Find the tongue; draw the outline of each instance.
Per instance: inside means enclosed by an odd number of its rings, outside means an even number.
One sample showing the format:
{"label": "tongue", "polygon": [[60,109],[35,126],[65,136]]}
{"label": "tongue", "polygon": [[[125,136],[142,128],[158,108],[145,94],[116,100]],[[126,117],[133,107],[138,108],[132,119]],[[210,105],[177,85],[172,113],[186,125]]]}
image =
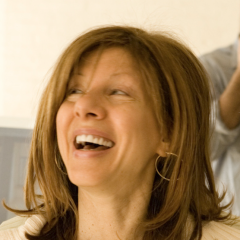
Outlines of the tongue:
{"label": "tongue", "polygon": [[92,149],[92,146],[90,145],[86,145],[82,148],[85,150],[90,149]]}
{"label": "tongue", "polygon": [[102,150],[108,149],[109,148],[105,146],[101,146],[95,147],[92,145],[85,145],[82,150],[99,150],[97,151]]}

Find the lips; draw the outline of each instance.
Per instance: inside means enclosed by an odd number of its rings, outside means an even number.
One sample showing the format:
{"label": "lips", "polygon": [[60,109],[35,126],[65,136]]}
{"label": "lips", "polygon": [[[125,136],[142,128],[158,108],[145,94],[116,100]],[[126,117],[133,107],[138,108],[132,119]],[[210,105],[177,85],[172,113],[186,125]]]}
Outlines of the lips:
{"label": "lips", "polygon": [[92,151],[96,151],[105,150],[113,147],[115,143],[110,140],[105,138],[90,134],[82,134],[76,136],[74,141],[74,145],[77,150],[87,151],[91,150]]}

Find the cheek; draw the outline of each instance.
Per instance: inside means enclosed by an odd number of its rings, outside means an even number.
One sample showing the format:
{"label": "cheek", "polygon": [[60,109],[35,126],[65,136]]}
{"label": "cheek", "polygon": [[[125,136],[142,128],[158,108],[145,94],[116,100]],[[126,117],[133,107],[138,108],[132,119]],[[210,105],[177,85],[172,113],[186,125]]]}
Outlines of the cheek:
{"label": "cheek", "polygon": [[121,131],[126,132],[131,135],[132,134],[137,135],[142,138],[147,139],[153,135],[157,137],[159,130],[157,121],[153,111],[146,106],[142,106],[140,107],[125,109],[120,112],[116,113],[114,120],[115,124],[117,124],[118,129],[121,129]]}
{"label": "cheek", "polygon": [[70,124],[71,116],[68,107],[63,104],[62,104],[59,109],[56,118],[56,122],[57,140],[60,152],[63,156],[67,146],[68,128]]}
{"label": "cheek", "polygon": [[67,103],[63,103],[60,107],[57,113],[56,120],[57,133],[60,132],[64,131],[68,126],[72,118],[72,106]]}
{"label": "cheek", "polygon": [[58,111],[57,113],[56,120],[56,124],[57,136],[59,137],[61,134],[65,124],[64,123],[65,119],[64,121],[63,115],[64,117],[63,111],[63,107],[61,106]]}
{"label": "cheek", "polygon": [[142,111],[141,110],[136,118],[135,123],[133,126],[133,128],[135,128],[138,133],[140,139],[142,139],[142,144],[146,146],[150,146],[150,145],[154,147],[159,144],[158,143],[160,138],[160,134],[159,125],[155,116],[151,109],[145,108],[144,107],[145,111],[144,112]]}

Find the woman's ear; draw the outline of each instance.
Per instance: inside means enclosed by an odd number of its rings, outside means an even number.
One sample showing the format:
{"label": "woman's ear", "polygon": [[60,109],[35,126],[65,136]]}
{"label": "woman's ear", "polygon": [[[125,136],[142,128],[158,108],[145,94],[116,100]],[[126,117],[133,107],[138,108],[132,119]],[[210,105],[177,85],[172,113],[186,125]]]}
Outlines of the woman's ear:
{"label": "woman's ear", "polygon": [[170,146],[170,141],[168,139],[164,138],[162,138],[160,142],[158,147],[157,152],[159,156],[165,157],[167,156],[166,152],[169,152]]}

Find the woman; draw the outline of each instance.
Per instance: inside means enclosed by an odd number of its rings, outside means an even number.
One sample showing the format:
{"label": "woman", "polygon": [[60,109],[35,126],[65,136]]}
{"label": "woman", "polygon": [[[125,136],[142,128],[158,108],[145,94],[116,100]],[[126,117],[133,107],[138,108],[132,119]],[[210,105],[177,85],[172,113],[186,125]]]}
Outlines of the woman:
{"label": "woman", "polygon": [[[227,224],[228,215],[222,213],[228,206],[220,207],[221,197],[216,193],[209,158],[209,128],[210,98],[208,82],[204,70],[194,55],[185,46],[164,33],[151,33],[132,27],[113,26],[95,29],[84,34],[78,38],[68,47],[60,58],[55,70],[43,94],[33,135],[27,175],[25,195],[27,211],[11,210],[22,216],[3,224],[0,236],[5,239],[121,239],[134,240],[179,239],[240,239],[240,231],[237,227],[237,220],[232,227]],[[36,195],[35,183],[39,184],[42,195]]]}

